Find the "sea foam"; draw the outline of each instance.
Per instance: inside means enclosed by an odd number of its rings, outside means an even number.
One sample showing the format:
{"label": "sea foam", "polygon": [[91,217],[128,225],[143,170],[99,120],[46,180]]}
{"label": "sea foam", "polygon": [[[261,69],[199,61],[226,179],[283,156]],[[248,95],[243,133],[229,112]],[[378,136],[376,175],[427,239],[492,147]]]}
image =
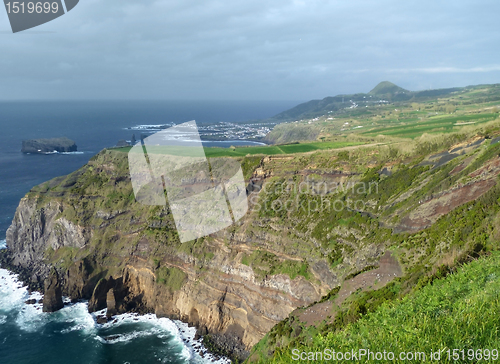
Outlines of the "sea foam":
{"label": "sea foam", "polygon": [[158,131],[164,129],[168,127],[171,127],[175,125],[174,123],[168,123],[164,124],[146,124],[138,125],[126,128],[125,129],[129,130],[133,130],[152,131]]}
{"label": "sea foam", "polygon": [[[41,332],[48,323],[54,322],[66,324],[60,332],[66,334],[78,331],[91,338],[92,337],[103,345],[110,345],[129,342],[141,337],[154,336],[163,339],[168,339],[169,345],[178,345],[181,350],[181,356],[188,363],[200,364],[205,363],[230,364],[230,360],[226,358],[217,359],[203,349],[202,340],[195,340],[196,329],[178,321],[173,321],[167,318],[157,318],[155,314],[139,315],[131,313],[114,316],[113,321],[103,324],[97,324],[97,316],[106,315],[106,309],[90,314],[88,311],[88,302],[70,303],[69,298],[64,298],[65,307],[54,313],[42,313],[42,304],[38,303],[44,296],[38,292],[30,292],[18,279],[17,275],[4,269],[0,269],[0,324],[4,324],[12,317],[15,323],[24,332]],[[127,326],[138,323],[143,325],[131,332],[127,332]],[[6,240],[0,240],[0,249],[6,248]],[[35,304],[27,304],[26,301],[32,299],[37,300]],[[205,352],[203,359],[198,352],[198,350]],[[108,334],[111,329],[116,334]],[[121,326],[124,333],[118,331]]]}
{"label": "sea foam", "polygon": [[41,304],[28,305],[24,301],[31,299],[40,300],[43,296],[37,292],[29,293],[27,289],[18,279],[16,275],[4,269],[0,269],[0,316],[9,317],[2,314],[6,314],[15,317],[15,321],[19,328],[24,331],[31,332],[37,331],[40,327],[44,325],[44,321],[45,317],[42,313],[42,308]]}
{"label": "sea foam", "polygon": [[[131,313],[114,316],[113,320],[105,324],[97,325],[104,331],[114,328],[114,329],[131,324],[144,324],[141,328],[137,330],[123,334],[114,334],[106,336],[95,335],[95,339],[104,344],[111,345],[121,343],[128,342],[140,337],[145,337],[154,335],[160,338],[169,339],[169,344],[177,343],[182,349],[181,356],[190,363],[206,363],[229,364],[230,360],[226,358],[216,359],[213,355],[206,353],[203,358],[196,352],[203,347],[201,341],[194,339],[196,331],[195,327],[188,327],[188,325],[179,321],[173,321],[167,318],[157,318],[155,314],[140,315]],[[99,316],[106,314],[106,309],[93,314],[95,319]]]}

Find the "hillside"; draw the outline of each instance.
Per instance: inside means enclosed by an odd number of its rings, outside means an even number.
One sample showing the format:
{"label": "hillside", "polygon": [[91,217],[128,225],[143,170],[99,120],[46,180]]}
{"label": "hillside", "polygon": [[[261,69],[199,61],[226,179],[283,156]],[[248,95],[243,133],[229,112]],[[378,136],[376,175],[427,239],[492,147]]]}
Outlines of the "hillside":
{"label": "hillside", "polygon": [[355,352],[359,360],[368,363],[382,362],[375,358],[377,354],[370,357],[366,352],[367,347],[374,353],[386,354],[386,363],[403,358],[411,358],[419,362],[429,361],[467,363],[481,358],[487,362],[495,362],[499,357],[498,346],[500,342],[498,331],[500,323],[497,313],[500,308],[498,293],[500,289],[500,268],[498,264],[499,252],[495,252],[469,264],[464,265],[443,279],[435,280],[432,285],[421,287],[399,301],[383,303],[377,311],[360,316],[359,321],[347,325],[344,330],[317,335],[312,342],[305,346],[295,343],[290,346],[293,350],[279,350],[272,363],[290,363],[300,357],[307,358],[312,354],[315,359],[319,353],[317,363],[329,363],[337,350],[342,355]]}
{"label": "hillside", "polygon": [[487,122],[496,118],[500,109],[500,85],[484,85],[415,92],[405,90],[389,82],[382,82],[367,94],[360,94],[341,96],[314,101],[300,105],[276,116],[281,122],[266,136],[265,141],[272,144],[312,141],[329,141],[342,136],[370,137],[381,135],[389,137],[416,138],[425,133],[444,133],[456,132],[465,127]]}
{"label": "hillside", "polygon": [[2,252],[1,262],[20,272],[32,288],[46,290],[46,298],[53,298],[58,286],[71,300],[88,299],[90,311],[108,308],[109,315],[126,312],[154,313],[193,324],[209,349],[241,360],[249,357],[251,361],[278,361],[292,347],[311,347],[329,332],[340,332],[366,314],[377,311],[386,303],[417,294],[420,289],[456,270],[458,266],[498,250],[500,234],[500,188],[497,183],[500,172],[500,122],[497,118],[451,132],[405,139],[364,135],[348,136],[337,141],[229,149],[211,148],[206,151],[208,157],[230,155],[241,163],[246,181],[250,211],[236,224],[209,236],[180,244],[170,206],[147,206],[136,203],[128,171],[127,148],[103,150],[77,171],[36,186],[21,200],[7,235],[8,252]]}
{"label": "hillside", "polygon": [[416,103],[422,103],[426,105],[430,103],[439,104],[439,99],[458,105],[472,97],[472,104],[477,104],[483,102],[500,101],[500,96],[497,85],[483,85],[419,91],[408,91],[388,81],[382,81],[369,92],[326,97],[321,100],[312,100],[285,111],[270,119],[282,122],[303,120],[322,119],[327,120],[332,117],[345,119],[354,118],[365,118],[370,115],[380,115],[380,109],[389,110],[396,108],[406,108]]}
{"label": "hillside", "polygon": [[384,81],[379,83],[376,87],[372,89],[369,93],[371,95],[382,97],[388,96],[389,98],[393,98],[401,95],[409,95],[412,93],[411,92],[400,87],[388,81]]}

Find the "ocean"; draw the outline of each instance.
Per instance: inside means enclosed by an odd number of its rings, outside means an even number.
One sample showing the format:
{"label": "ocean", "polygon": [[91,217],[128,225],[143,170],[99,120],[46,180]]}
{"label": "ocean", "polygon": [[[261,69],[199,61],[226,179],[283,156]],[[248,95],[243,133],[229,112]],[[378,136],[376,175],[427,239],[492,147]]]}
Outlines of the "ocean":
{"label": "ocean", "polygon": [[[160,126],[195,120],[201,127],[220,123],[247,123],[252,120],[268,118],[297,104],[292,101],[237,102],[187,101],[105,101],[68,102],[0,102],[0,126],[2,130],[0,149],[0,249],[6,248],[5,237],[6,231],[11,222],[20,199],[34,186],[55,177],[67,174],[83,166],[91,157],[104,148],[114,146],[121,139],[130,140],[133,133],[138,139],[142,133],[152,133]],[[30,305],[25,303],[29,298],[40,299],[40,293],[29,293],[12,273],[0,268],[0,364],[40,363],[45,364],[93,364],[104,363],[139,364],[162,363],[227,363],[227,359],[216,359],[203,352],[200,343],[194,340],[195,330],[184,324],[152,315],[138,316],[130,314],[120,315],[113,322],[102,325],[96,323],[96,314],[88,314],[86,302],[67,304],[61,311],[54,313],[42,313],[40,304]],[[65,154],[29,155],[20,153],[22,140],[38,138],[48,138],[65,136],[76,141],[78,152]],[[256,143],[242,140],[206,141],[205,146],[228,147],[232,145],[243,145]],[[217,127],[223,130],[228,124]]]}

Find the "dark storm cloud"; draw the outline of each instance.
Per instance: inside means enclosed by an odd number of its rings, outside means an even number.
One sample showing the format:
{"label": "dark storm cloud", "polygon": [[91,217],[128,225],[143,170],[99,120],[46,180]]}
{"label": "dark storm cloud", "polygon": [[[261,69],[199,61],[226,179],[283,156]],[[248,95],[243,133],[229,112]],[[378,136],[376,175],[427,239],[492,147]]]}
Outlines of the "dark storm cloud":
{"label": "dark storm cloud", "polygon": [[500,5],[497,1],[352,1],[216,1],[82,0],[75,9],[57,20],[23,33],[11,34],[5,12],[0,12],[0,98],[88,98],[250,99],[292,99],[303,100],[341,93],[367,91],[381,80],[390,80],[409,90],[500,82],[500,74],[498,16]]}

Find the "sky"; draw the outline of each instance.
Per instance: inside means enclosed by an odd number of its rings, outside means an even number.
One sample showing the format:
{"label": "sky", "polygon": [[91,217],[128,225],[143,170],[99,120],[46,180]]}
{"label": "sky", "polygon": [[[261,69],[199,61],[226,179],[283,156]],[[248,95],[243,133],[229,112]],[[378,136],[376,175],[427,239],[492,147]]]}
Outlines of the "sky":
{"label": "sky", "polygon": [[57,99],[264,100],[296,100],[303,101],[341,94],[370,91],[378,82],[387,80],[411,91],[500,82],[500,2],[496,0],[477,1],[409,0],[356,0],[350,1],[306,0],[232,0],[81,0],[75,8],[58,19],[27,31],[13,34],[5,11],[0,10],[0,100]]}

